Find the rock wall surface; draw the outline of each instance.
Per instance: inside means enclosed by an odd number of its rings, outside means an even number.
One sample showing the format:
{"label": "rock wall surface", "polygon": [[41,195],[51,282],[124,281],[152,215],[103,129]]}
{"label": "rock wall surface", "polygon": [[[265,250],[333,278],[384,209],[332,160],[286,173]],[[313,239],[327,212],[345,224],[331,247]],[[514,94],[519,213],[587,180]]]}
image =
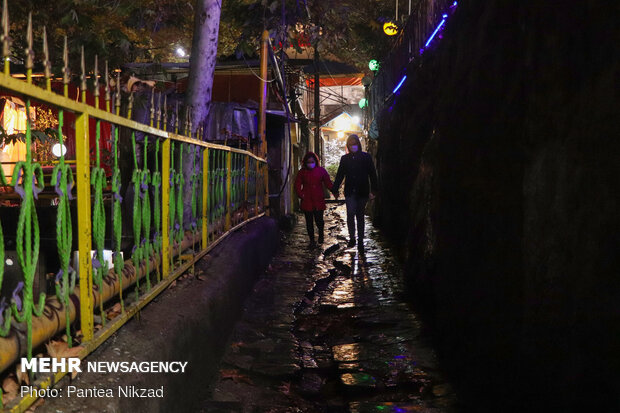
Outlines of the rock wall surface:
{"label": "rock wall surface", "polygon": [[618,7],[610,2],[460,2],[435,49],[427,51],[407,68],[408,80],[382,112],[377,160],[382,191],[376,210],[377,220],[401,244],[412,296],[431,321],[446,364],[461,384],[463,397],[473,400],[485,393],[489,411],[573,411],[595,408],[620,408],[620,321],[619,256],[620,146],[618,127]]}

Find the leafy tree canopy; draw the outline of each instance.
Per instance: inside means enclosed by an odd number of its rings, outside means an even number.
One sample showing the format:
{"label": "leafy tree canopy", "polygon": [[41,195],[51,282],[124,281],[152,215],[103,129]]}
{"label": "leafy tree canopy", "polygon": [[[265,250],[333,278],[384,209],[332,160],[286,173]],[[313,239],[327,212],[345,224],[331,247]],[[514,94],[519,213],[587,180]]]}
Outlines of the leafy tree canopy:
{"label": "leafy tree canopy", "polygon": [[[285,0],[285,11],[282,10],[282,0],[229,0],[224,2],[220,27],[220,44],[226,45],[222,52],[234,50],[250,55],[254,55],[259,36],[263,29],[268,29],[276,45],[280,45],[284,32],[289,45],[301,51],[301,47],[318,45],[318,50],[326,56],[349,63],[361,69],[366,67],[368,60],[382,56],[390,47],[391,39],[384,35],[382,29],[383,23],[393,18],[394,2],[390,0]],[[221,30],[227,26],[235,28],[230,37],[226,31]]]}
{"label": "leafy tree canopy", "polygon": [[74,70],[79,67],[80,48],[84,46],[87,61],[92,62],[95,54],[99,55],[100,61],[109,60],[111,67],[117,67],[123,63],[149,61],[175,61],[174,50],[180,46],[189,51],[193,26],[193,0],[58,0],[52,1],[21,0],[9,1],[10,35],[12,42],[12,60],[18,63],[23,60],[26,43],[26,32],[28,13],[32,12],[36,62],[42,62],[42,36],[43,26],[47,26],[48,41],[53,65],[57,67],[61,65],[64,37],[67,35],[71,65]]}
{"label": "leafy tree canopy", "polygon": [[[87,61],[91,62],[97,53],[102,61],[107,58],[112,68],[128,62],[178,61],[175,51],[179,46],[189,52],[193,33],[194,0],[58,0],[52,1],[30,0],[11,0],[9,6],[13,61],[23,61],[28,13],[32,10],[36,60],[42,62],[41,42],[43,26],[47,26],[48,39],[53,64],[58,68],[61,64],[63,37],[68,37],[72,69],[79,68],[80,47],[84,45]],[[218,57],[244,54],[248,56],[256,55],[258,40],[263,29],[269,30],[276,46],[280,44],[285,32],[288,45],[299,48],[317,44],[322,55],[352,64],[363,70],[369,59],[380,57],[389,49],[391,40],[382,33],[382,23],[394,16],[394,0],[285,0],[285,9],[282,11],[282,0],[222,0],[222,12],[219,33]]]}

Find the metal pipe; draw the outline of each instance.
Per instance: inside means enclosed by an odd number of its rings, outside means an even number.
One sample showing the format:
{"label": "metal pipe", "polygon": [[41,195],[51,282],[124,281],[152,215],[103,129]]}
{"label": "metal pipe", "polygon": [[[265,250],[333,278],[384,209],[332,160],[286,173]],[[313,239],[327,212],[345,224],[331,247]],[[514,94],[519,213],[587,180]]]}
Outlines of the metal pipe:
{"label": "metal pipe", "polygon": [[398,21],[399,1],[397,0],[396,0],[395,13],[395,19],[397,23]]}
{"label": "metal pipe", "polygon": [[[49,297],[47,301],[43,313],[40,317],[32,317],[32,341],[33,349],[41,345],[58,333],[65,329],[65,309],[56,297]],[[11,335],[0,339],[0,373],[11,366],[18,358],[26,353],[27,346],[26,329],[25,324],[19,323],[13,329]],[[120,284],[113,268],[104,279],[102,292],[97,291],[97,286],[93,286],[93,308],[97,307],[101,298],[104,303],[119,296]],[[127,260],[122,271],[124,289],[128,288],[136,282],[136,273],[131,260]],[[71,322],[77,318],[76,305],[80,307],[80,291],[78,285],[74,291],[68,306]],[[192,232],[187,231],[181,245],[181,251],[191,247],[197,242],[201,242],[202,236],[199,231],[194,239]],[[153,256],[150,260],[149,268],[153,269],[160,264],[160,256]],[[138,278],[145,278],[145,268],[143,264],[138,271]]]}

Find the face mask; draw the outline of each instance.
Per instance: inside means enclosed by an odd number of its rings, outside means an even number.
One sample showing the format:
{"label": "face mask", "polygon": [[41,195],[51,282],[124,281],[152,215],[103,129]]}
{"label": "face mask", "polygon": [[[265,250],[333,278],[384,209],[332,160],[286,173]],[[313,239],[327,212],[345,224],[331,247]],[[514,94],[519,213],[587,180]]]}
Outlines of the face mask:
{"label": "face mask", "polygon": [[312,162],[311,163],[307,163],[306,165],[309,169],[313,169],[316,165],[316,163]]}
{"label": "face mask", "polygon": [[350,150],[353,154],[354,153],[358,151],[358,145],[352,145],[350,146]]}

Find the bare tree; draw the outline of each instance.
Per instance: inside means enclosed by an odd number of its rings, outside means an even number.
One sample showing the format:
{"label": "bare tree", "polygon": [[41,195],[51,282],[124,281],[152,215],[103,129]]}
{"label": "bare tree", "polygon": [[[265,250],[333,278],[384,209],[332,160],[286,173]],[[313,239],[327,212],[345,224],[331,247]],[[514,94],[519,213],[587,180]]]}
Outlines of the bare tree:
{"label": "bare tree", "polygon": [[[192,133],[207,122],[211,103],[214,73],[216,64],[220,16],[221,12],[221,0],[196,0],[195,6],[194,29],[190,59],[190,68],[186,98],[186,104],[191,116]],[[193,150],[183,154],[183,172],[187,183],[196,172],[192,165],[201,165],[201,151]],[[191,191],[185,191],[183,196],[184,210],[184,222],[191,222]],[[202,139],[207,139],[206,134]]]}
{"label": "bare tree", "polygon": [[221,5],[221,0],[196,0],[194,30],[190,60],[190,67],[188,87],[186,98],[186,103],[191,110],[193,133],[201,125],[207,122],[211,101],[214,71],[216,63]]}

